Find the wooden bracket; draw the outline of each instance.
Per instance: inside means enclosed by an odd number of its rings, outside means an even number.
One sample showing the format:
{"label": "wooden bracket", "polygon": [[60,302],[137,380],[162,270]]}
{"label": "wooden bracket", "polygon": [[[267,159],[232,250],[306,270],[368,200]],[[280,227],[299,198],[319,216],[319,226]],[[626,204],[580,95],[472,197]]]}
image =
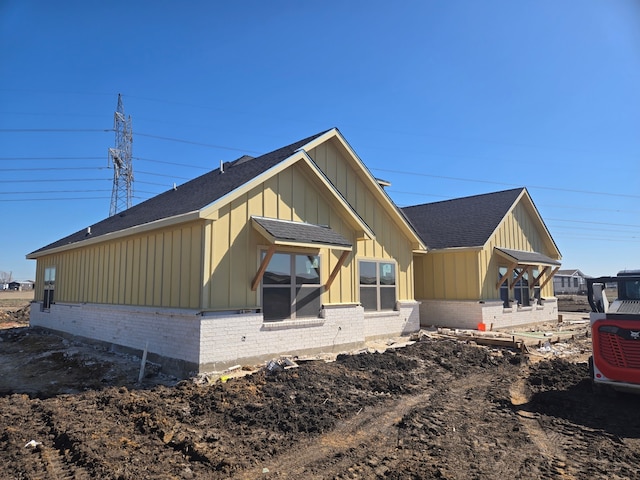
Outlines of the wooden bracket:
{"label": "wooden bracket", "polygon": [[350,252],[350,251],[346,250],[342,252],[337,263],[334,267],[324,287],[326,292],[328,290],[338,274],[340,269],[345,262]]}
{"label": "wooden bracket", "polygon": [[560,268],[559,266],[557,267],[554,268],[554,269],[544,281],[540,285],[541,290],[549,281],[550,281]]}
{"label": "wooden bracket", "polygon": [[268,265],[276,249],[276,246],[272,244],[267,251],[253,280],[251,286],[251,291],[256,291],[258,286],[260,283]]}

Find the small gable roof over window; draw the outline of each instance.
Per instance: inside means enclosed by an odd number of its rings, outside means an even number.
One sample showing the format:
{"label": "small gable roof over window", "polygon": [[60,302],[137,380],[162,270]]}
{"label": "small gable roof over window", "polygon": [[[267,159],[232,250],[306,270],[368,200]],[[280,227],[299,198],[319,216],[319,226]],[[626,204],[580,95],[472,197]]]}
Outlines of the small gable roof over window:
{"label": "small gable roof over window", "polygon": [[527,251],[522,251],[496,247],[495,250],[499,253],[511,260],[516,262],[520,265],[534,265],[553,266],[557,266],[561,264],[560,262],[540,253]]}
{"label": "small gable roof over window", "polygon": [[326,226],[254,216],[252,216],[252,221],[255,228],[266,238],[273,244],[279,245],[328,247],[333,249],[350,251],[353,245],[345,237]]}

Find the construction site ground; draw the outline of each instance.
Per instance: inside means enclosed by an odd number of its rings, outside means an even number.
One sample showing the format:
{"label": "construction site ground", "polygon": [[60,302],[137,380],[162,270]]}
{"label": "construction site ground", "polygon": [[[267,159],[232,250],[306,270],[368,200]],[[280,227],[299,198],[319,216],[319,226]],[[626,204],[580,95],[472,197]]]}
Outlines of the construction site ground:
{"label": "construction site ground", "polygon": [[163,375],[158,365],[146,364],[140,382],[141,360],[29,327],[26,303],[7,306],[5,292],[0,292],[0,347],[0,479],[196,479],[345,479],[350,478],[429,479],[531,479],[640,478],[640,416],[637,396],[622,394],[602,396],[592,394],[586,361],[590,353],[586,313],[563,313],[562,321],[497,333],[425,328],[415,337],[378,341],[357,352],[330,352],[319,357],[275,359],[263,365],[241,365],[226,372],[212,372],[182,381]]}

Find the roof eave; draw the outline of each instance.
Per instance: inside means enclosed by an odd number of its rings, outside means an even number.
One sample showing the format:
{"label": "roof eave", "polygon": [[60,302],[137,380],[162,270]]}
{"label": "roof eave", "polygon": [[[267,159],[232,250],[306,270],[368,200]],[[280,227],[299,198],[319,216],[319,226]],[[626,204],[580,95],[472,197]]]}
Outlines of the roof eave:
{"label": "roof eave", "polygon": [[92,245],[132,235],[150,231],[196,220],[200,218],[198,210],[182,214],[165,218],[120,230],[96,236],[89,235],[87,239],[48,249],[36,251],[26,255],[26,259],[36,259],[40,257],[58,253],[73,249]]}

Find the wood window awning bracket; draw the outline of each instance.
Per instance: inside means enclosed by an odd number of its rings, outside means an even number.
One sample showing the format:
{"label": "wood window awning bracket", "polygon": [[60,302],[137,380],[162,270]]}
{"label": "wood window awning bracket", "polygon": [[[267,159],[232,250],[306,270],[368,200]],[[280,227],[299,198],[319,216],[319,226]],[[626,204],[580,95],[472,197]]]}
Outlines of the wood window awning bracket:
{"label": "wood window awning bracket", "polygon": [[540,285],[541,290],[554,276],[560,268],[560,266],[558,266],[554,268],[554,269],[544,281]]}
{"label": "wood window awning bracket", "polygon": [[341,268],[345,262],[350,252],[349,250],[344,250],[338,260],[324,286],[325,291],[329,289],[331,285],[337,276]]}
{"label": "wood window awning bracket", "polygon": [[268,249],[251,284],[251,290],[256,291],[258,286],[262,280],[262,278],[273,255],[276,249],[276,244],[271,244]]}
{"label": "wood window awning bracket", "polygon": [[529,287],[532,292],[535,287],[536,285],[540,283],[540,280],[543,276],[549,269],[550,268],[549,266],[545,266],[541,272],[534,278],[530,281],[530,283]]}
{"label": "wood window awning bracket", "polygon": [[529,267],[523,267],[514,280],[510,283],[509,288],[512,289],[517,283],[524,275],[524,274],[528,272]]}
{"label": "wood window awning bracket", "polygon": [[496,288],[497,289],[499,290],[502,285],[512,276],[513,272],[517,266],[517,263],[512,263],[508,268],[507,272],[501,277],[497,283]]}

